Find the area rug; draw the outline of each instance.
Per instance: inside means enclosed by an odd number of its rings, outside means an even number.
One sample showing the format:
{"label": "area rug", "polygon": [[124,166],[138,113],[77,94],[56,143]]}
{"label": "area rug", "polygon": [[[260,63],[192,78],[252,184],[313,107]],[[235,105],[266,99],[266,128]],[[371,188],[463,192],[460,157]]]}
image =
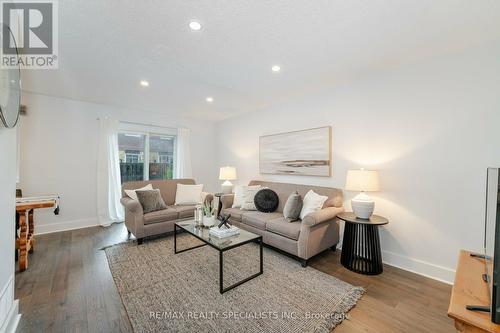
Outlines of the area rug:
{"label": "area rug", "polygon": [[[365,290],[353,286],[336,278],[309,267],[303,268],[298,262],[271,249],[264,249],[264,274],[221,295],[219,291],[219,252],[207,246],[178,254],[173,254],[173,236],[146,242],[140,246],[133,242],[118,245],[105,249],[112,275],[135,332],[301,332],[329,332],[347,317],[347,313],[357,302]],[[224,253],[224,286],[229,285],[259,271],[259,249],[257,244],[251,243]],[[184,233],[178,237],[178,250],[199,244],[198,240]]]}

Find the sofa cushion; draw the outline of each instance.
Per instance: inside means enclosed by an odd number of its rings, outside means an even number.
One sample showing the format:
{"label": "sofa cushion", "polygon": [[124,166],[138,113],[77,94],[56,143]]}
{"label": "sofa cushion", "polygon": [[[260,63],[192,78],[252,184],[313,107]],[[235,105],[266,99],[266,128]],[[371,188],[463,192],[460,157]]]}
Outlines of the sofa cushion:
{"label": "sofa cushion", "polygon": [[140,203],[143,208],[143,212],[146,213],[163,210],[167,208],[167,206],[164,201],[162,197],[159,189],[154,189],[152,190],[136,190],[136,194]]}
{"label": "sofa cushion", "polygon": [[176,211],[179,214],[178,218],[180,219],[185,218],[195,217],[194,216],[195,205],[172,205],[168,207]]}
{"label": "sofa cushion", "polygon": [[327,196],[322,196],[318,194],[312,190],[309,190],[303,199],[303,204],[302,209],[300,213],[300,219],[304,219],[306,215],[313,213],[319,210],[323,207],[323,205],[328,198]]}
{"label": "sofa cushion", "polygon": [[137,189],[128,190],[124,190],[124,191],[128,197],[132,198],[130,199],[138,200],[138,198],[136,192],[138,190],[153,190],[153,186],[150,184],[149,184],[145,186]]}
{"label": "sofa cushion", "polygon": [[283,209],[283,214],[285,218],[288,222],[291,222],[299,220],[301,210],[302,210],[303,203],[302,198],[298,193],[297,191],[294,191],[288,198]]}
{"label": "sofa cushion", "polygon": [[244,211],[242,215],[242,222],[249,225],[262,230],[266,230],[266,223],[271,220],[279,218],[284,216],[280,213],[265,213],[257,211]]}
{"label": "sofa cushion", "polygon": [[202,203],[202,198],[203,184],[192,185],[178,184],[177,185],[175,200],[175,205],[194,205]]}
{"label": "sofa cushion", "polygon": [[223,209],[221,212],[222,215],[226,215],[231,214],[231,219],[233,219],[240,222],[242,221],[242,213],[245,212],[238,208],[225,208],[227,209]]}
{"label": "sofa cushion", "polygon": [[279,202],[278,195],[274,191],[270,189],[264,188],[257,192],[254,198],[254,202],[256,207],[258,211],[270,213],[271,212],[275,212],[278,206]]}
{"label": "sofa cushion", "polygon": [[145,186],[148,184],[152,184],[154,188],[160,189],[161,194],[164,201],[167,205],[173,205],[175,201],[175,197],[177,186],[177,184],[195,184],[195,181],[192,179],[170,179],[166,180],[159,180],[139,181],[135,181],[127,182],[123,183],[122,188],[122,196],[126,196],[125,190],[133,189],[137,189]]}
{"label": "sofa cushion", "polygon": [[243,186],[239,185],[241,186],[236,186],[235,191],[232,207],[233,208],[241,208],[244,202],[244,199],[246,192],[260,189],[260,185],[254,186]]}
{"label": "sofa cushion", "polygon": [[294,222],[290,222],[286,218],[282,217],[280,218],[271,220],[266,223],[266,230],[273,233],[295,240],[299,240],[298,239],[300,233],[301,223],[300,221]]}
{"label": "sofa cushion", "polygon": [[178,219],[179,213],[173,209],[171,208],[161,210],[145,214],[144,215],[144,224],[146,225],[150,224],[163,222],[170,221]]}
{"label": "sofa cushion", "polygon": [[241,210],[245,210],[256,211],[257,209],[255,205],[254,199],[257,192],[260,191],[261,187],[260,186],[254,187],[247,186],[243,186],[243,194],[241,206]]}
{"label": "sofa cushion", "polygon": [[277,211],[282,212],[287,199],[292,192],[297,191],[303,199],[308,191],[312,189],[320,195],[324,196],[328,196],[329,199],[324,203],[324,208],[332,206],[337,207],[343,207],[343,192],[341,189],[325,187],[314,186],[308,185],[302,185],[282,183],[266,181],[253,180],[249,182],[249,185],[260,185],[264,187],[267,187],[273,190],[278,194],[279,198],[279,205]]}

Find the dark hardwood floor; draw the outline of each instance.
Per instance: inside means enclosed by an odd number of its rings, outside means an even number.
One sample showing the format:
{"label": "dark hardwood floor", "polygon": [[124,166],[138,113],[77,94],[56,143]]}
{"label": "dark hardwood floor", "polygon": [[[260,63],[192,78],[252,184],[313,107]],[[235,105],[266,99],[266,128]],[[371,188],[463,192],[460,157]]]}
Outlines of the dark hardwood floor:
{"label": "dark hardwood floor", "polygon": [[[29,256],[29,269],[22,273],[16,273],[16,299],[20,300],[21,320],[17,332],[132,332],[131,327],[110,273],[104,251],[98,250],[102,247],[127,240],[127,234],[123,225],[115,225],[109,228],[95,227],[45,235],[36,237],[35,252]],[[311,266],[352,284],[364,287],[368,291],[350,313],[348,319],[335,329],[335,333],[348,332],[455,332],[452,322],[446,315],[451,290],[451,286],[389,266],[384,267],[384,274],[377,276],[365,276],[356,274],[347,270],[341,266],[339,252],[328,251],[311,260]]]}

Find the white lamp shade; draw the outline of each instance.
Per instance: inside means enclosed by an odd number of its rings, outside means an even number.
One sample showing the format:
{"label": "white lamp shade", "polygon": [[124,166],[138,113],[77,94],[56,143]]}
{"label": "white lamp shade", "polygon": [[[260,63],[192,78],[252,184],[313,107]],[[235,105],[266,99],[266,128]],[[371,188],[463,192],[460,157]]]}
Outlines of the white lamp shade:
{"label": "white lamp shade", "polygon": [[364,192],[369,191],[379,191],[379,178],[378,171],[374,170],[368,170],[361,169],[357,170],[348,170],[347,174],[346,181],[345,189],[349,191],[360,191]]}
{"label": "white lamp shade", "polygon": [[236,173],[236,169],[233,167],[228,166],[226,167],[222,167],[220,168],[219,179],[222,180],[233,180],[237,179]]}

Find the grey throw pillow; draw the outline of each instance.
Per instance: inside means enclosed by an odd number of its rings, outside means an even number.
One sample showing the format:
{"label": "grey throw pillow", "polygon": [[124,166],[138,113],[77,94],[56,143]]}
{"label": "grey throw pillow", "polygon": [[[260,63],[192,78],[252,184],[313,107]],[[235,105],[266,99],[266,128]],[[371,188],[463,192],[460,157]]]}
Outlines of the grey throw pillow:
{"label": "grey throw pillow", "polygon": [[140,190],[136,191],[137,196],[140,203],[142,205],[144,214],[160,210],[166,209],[168,208],[163,200],[159,189],[155,189],[151,190]]}
{"label": "grey throw pillow", "polygon": [[302,197],[299,195],[297,191],[294,191],[288,198],[286,202],[283,210],[283,214],[286,220],[290,222],[291,222],[299,220],[300,213],[302,209],[303,203]]}

